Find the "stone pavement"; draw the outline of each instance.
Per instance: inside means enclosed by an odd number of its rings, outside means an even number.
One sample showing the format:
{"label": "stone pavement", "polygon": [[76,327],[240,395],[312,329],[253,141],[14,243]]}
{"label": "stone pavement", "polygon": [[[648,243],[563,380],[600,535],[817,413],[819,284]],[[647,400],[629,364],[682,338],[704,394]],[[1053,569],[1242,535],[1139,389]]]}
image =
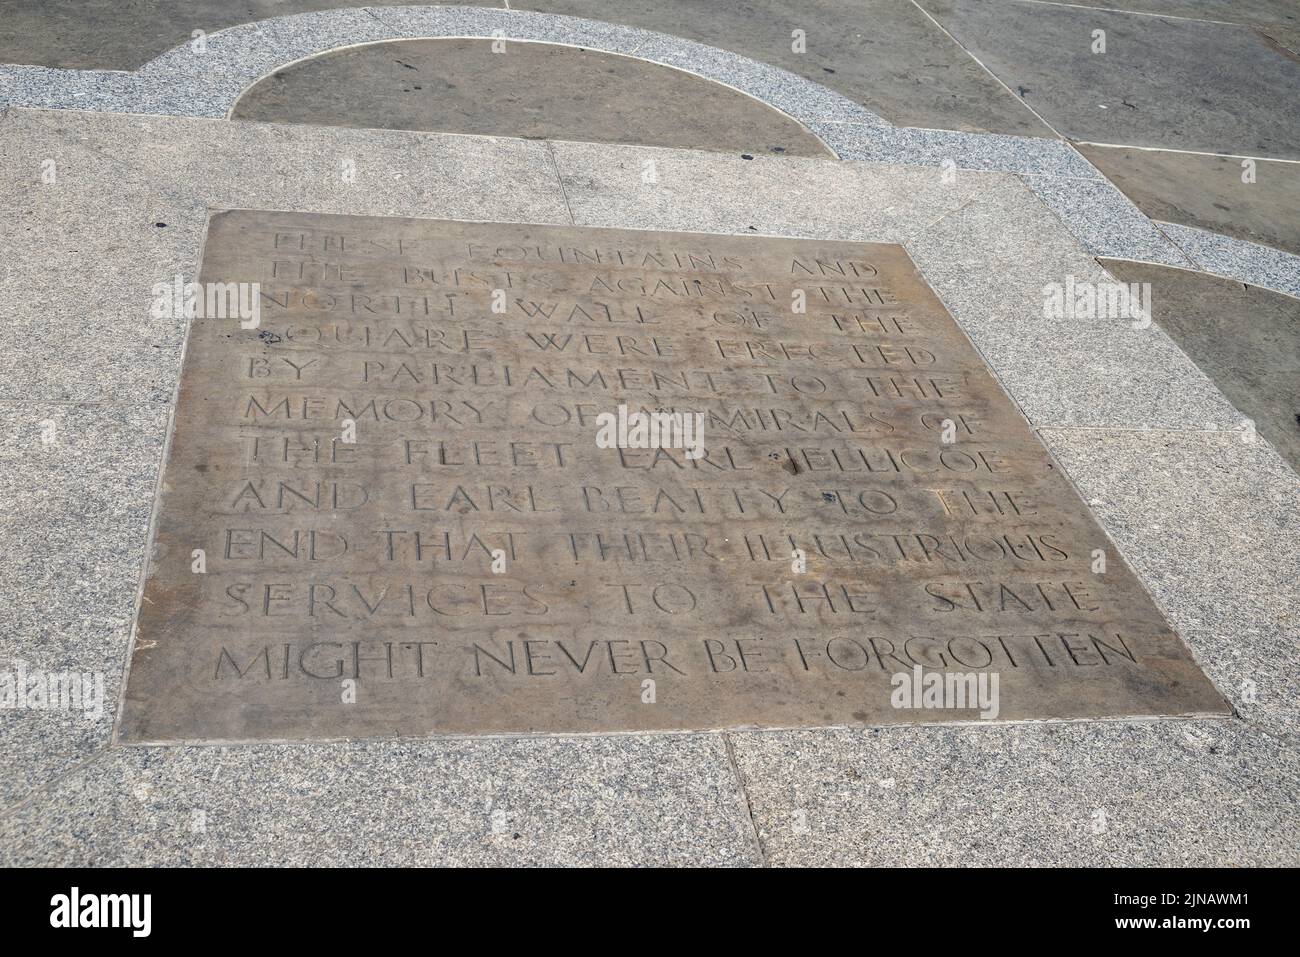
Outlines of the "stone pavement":
{"label": "stone pavement", "polygon": [[[106,707],[97,720],[55,711],[0,711],[0,862],[18,864],[1295,864],[1300,543],[1299,245],[1295,5],[1283,1],[1121,0],[1105,4],[1036,2],[584,3],[354,8],[335,3],[16,3],[0,34],[0,124],[0,456],[11,478],[0,493],[0,666],[101,673]],[[211,210],[250,209],[901,243],[1233,711],[1230,717],[616,734],[345,739],[304,743],[120,745],[114,735],[189,322],[149,314],[153,284],[197,275]],[[1151,282],[1154,324],[1043,317],[1043,288],[1065,280]],[[494,39],[527,56],[539,89],[517,94],[499,77],[488,101],[455,80]],[[447,96],[418,99],[424,71]],[[570,74],[587,81],[557,96]]]}

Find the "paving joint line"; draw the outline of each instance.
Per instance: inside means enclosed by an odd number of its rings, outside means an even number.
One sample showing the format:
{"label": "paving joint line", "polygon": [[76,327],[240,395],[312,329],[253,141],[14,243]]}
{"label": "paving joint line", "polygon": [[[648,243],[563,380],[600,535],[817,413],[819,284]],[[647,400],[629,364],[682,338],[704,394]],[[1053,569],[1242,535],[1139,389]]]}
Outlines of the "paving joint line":
{"label": "paving joint line", "polygon": [[576,220],[563,181],[563,176],[558,165],[558,159],[554,150],[552,140],[544,140],[548,155],[551,160],[551,164],[556,176],[556,181],[570,219],[570,224],[575,226],[579,225]]}
{"label": "paving joint line", "polygon": [[723,731],[721,734],[728,763],[732,771],[743,802],[743,807],[753,848],[757,854],[759,867],[769,867],[768,857],[753,813],[753,805],[735,756],[734,745],[729,732]]}
{"label": "paving joint line", "polygon": [[1246,154],[1223,153],[1206,150],[1193,150],[1162,146],[1146,146],[1134,144],[1118,143],[1111,143],[1083,140],[1073,140],[1073,144],[1109,148],[1137,150],[1147,152],[1166,152],[1187,155],[1217,157],[1236,159],[1252,159],[1256,161],[1282,163],[1300,165],[1300,159],[1294,159]]}
{"label": "paving joint line", "polygon": [[1058,424],[1034,424],[1035,431],[1114,432],[1137,433],[1158,433],[1178,435],[1207,435],[1234,436],[1238,434],[1238,430],[1225,427],[1221,429],[1189,428],[1178,428],[1170,426],[1139,426]]}
{"label": "paving joint line", "polygon": [[1120,14],[1160,19],[1214,24],[1249,28],[1249,25],[1231,21],[1225,21],[1203,18],[1153,13],[1145,11],[1125,10],[1121,8],[1102,7],[1080,4],[1061,2],[1057,0],[1015,0],[1018,2],[1082,10],[1087,11]]}
{"label": "paving joint line", "polygon": [[951,209],[947,210],[932,221],[923,224],[919,229],[930,230],[951,216],[961,213],[982,199],[990,193],[1005,187],[1006,183],[995,183],[987,185],[976,193],[968,197],[959,205]]}
{"label": "paving joint line", "polygon": [[113,749],[107,746],[101,746],[88,756],[66,768],[36,787],[29,793],[14,803],[0,810],[0,822],[4,822],[35,803],[43,796],[53,796],[56,788],[70,778],[93,765],[107,759]]}
{"label": "paving joint line", "polygon": [[1013,99],[1021,104],[1061,141],[1068,143],[1066,137],[1050,123],[1021,96],[1017,95],[1010,87],[966,47],[916,0],[910,0],[913,6],[925,16],[928,20],[1007,92]]}
{"label": "paving joint line", "polygon": [[[1168,235],[1162,228],[1163,222],[1152,220],[1158,231],[1184,255],[1190,265],[1180,265],[1165,263],[1157,263],[1150,260],[1114,255],[1090,252],[1102,268],[1106,268],[1104,260],[1139,264],[1177,270],[1236,283],[1244,288],[1260,290],[1300,302],[1300,295],[1255,282],[1248,282],[1236,276],[1226,274],[1201,264],[1199,260],[1194,259],[1191,253],[1179,244],[1176,238]],[[1296,253],[1263,244],[1255,243],[1267,249],[1274,250],[1285,255],[1300,258]],[[1209,230],[1202,230],[1216,236],[1228,236]],[[1249,240],[1238,240],[1242,242],[1253,242]],[[1193,229],[1201,227],[1182,227]]]}

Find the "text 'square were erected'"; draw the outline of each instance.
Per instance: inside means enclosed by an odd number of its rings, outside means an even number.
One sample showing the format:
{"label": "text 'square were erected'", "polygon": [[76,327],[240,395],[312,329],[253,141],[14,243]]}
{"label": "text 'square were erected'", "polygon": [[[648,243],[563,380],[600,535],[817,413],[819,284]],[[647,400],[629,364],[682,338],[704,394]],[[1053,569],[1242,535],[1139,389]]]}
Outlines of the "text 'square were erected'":
{"label": "text 'square were erected'", "polygon": [[1225,713],[1226,706],[900,245],[236,210],[212,216],[197,294],[219,286],[238,308],[193,317],[120,733],[125,742],[870,725]]}

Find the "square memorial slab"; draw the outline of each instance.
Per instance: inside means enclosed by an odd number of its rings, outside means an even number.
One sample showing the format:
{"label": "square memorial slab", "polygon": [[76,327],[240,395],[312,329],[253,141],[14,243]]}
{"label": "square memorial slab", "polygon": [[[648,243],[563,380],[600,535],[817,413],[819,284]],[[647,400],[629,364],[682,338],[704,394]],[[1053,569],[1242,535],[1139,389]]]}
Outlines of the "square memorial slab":
{"label": "square memorial slab", "polygon": [[1226,713],[1227,707],[900,245],[233,210],[212,216],[198,289],[165,290],[195,307],[118,738],[130,742],[868,725]]}

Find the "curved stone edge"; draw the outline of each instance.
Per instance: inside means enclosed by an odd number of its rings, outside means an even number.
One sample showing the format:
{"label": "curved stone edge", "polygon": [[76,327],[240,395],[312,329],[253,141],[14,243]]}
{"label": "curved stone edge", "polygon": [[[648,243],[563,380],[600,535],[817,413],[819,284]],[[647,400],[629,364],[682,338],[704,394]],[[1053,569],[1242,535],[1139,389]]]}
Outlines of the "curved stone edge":
{"label": "curved stone edge", "polygon": [[359,7],[282,16],[231,27],[182,44],[129,72],[69,70],[26,66],[0,66],[0,106],[224,117],[245,88],[283,65],[341,47],[394,39],[473,37],[540,41],[575,45],[603,52],[630,55],[727,85],[791,116],[825,141],[841,158],[924,163],[951,158],[961,168],[1097,177],[1101,174],[1066,143],[1049,139],[894,127],[876,113],[817,83],[787,71],[718,48],[646,30],[577,17],[496,8],[441,6]]}
{"label": "curved stone edge", "polygon": [[1065,141],[1012,135],[895,127],[876,113],[811,80],[726,50],[656,32],[584,18],[498,8],[428,5],[396,7],[358,7],[281,16],[234,26],[183,43],[130,72],[0,65],[0,106],[226,118],[239,96],[258,80],[283,66],[340,48],[390,40],[471,37],[557,43],[639,58],[726,85],[790,116],[823,141],[840,159],[1019,174],[1094,255],[1195,268],[1294,296],[1300,295],[1300,256],[1190,227],[1154,223]]}
{"label": "curved stone edge", "polygon": [[[704,77],[687,70],[642,57],[633,53],[599,49],[591,44],[557,40],[527,39],[516,37],[505,37],[506,42],[519,43],[534,43],[593,51],[665,67],[677,73],[686,74],[727,88],[754,102],[763,109],[774,112],[799,127],[801,131],[821,146],[824,151],[822,155],[804,157],[827,160],[837,160],[841,158],[826,137],[810,125],[770,102],[730,84]],[[321,58],[336,53],[382,44],[418,41],[432,39],[454,39],[460,36],[432,37],[417,35],[349,43],[278,65],[272,72],[260,76],[242,90],[222,118],[237,121],[241,119],[234,115],[242,99],[276,71]],[[447,131],[429,130],[424,132],[443,132]],[[458,134],[463,135],[486,135],[482,134]]]}

